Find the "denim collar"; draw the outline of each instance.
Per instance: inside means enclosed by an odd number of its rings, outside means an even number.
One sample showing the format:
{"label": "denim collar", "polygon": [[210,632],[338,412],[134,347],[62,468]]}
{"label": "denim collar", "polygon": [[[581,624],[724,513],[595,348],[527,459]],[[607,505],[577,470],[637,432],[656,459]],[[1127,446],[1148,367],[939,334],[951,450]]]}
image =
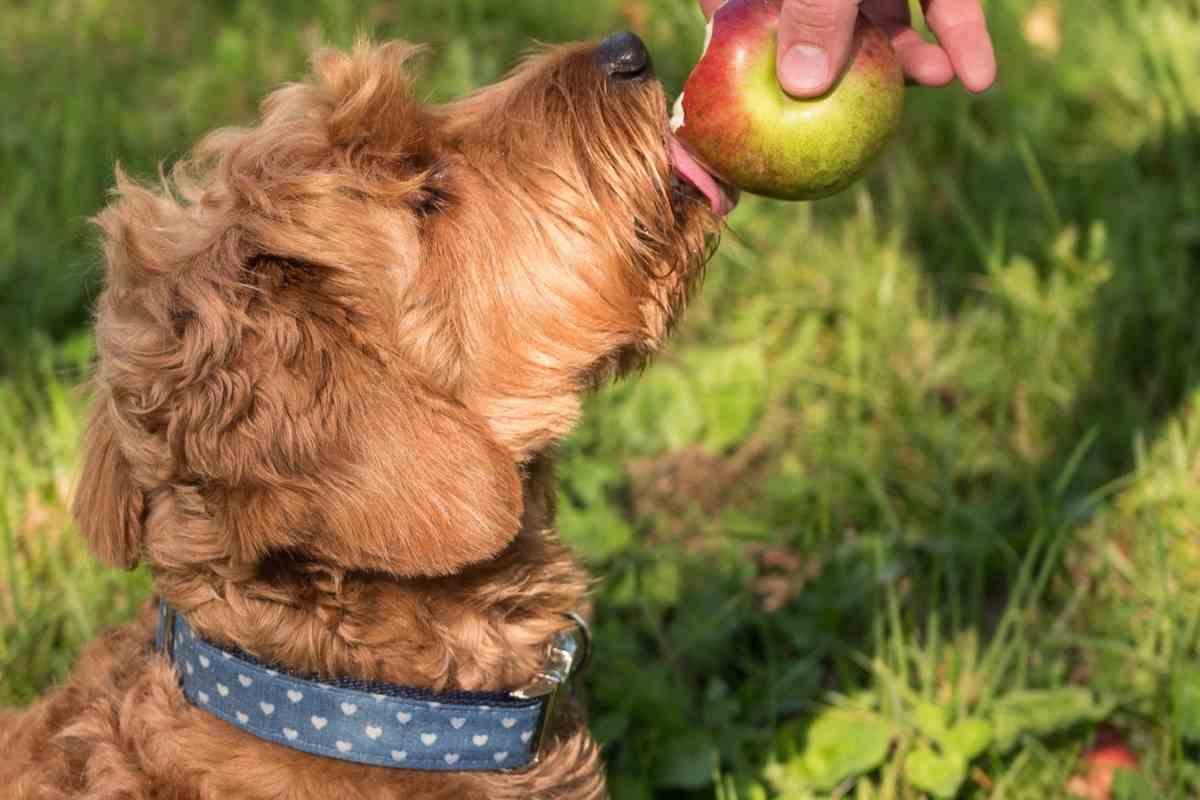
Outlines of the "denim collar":
{"label": "denim collar", "polygon": [[312,754],[375,766],[437,771],[512,771],[528,768],[537,762],[540,746],[562,688],[585,664],[589,642],[584,624],[575,616],[580,635],[562,634],[551,643],[547,665],[530,686],[512,693],[460,691],[437,693],[422,689],[344,679],[328,681],[296,675],[265,665],[244,652],[223,649],[201,638],[165,601],[160,601],[156,645],[175,665],[183,693],[192,704],[261,739]]}

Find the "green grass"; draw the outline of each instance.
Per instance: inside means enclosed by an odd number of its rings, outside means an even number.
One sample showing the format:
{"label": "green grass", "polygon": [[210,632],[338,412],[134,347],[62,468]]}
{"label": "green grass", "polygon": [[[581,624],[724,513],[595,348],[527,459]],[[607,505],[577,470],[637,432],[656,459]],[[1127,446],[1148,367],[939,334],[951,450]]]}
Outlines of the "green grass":
{"label": "green grass", "polygon": [[[995,0],[989,4],[1001,65],[1000,85],[981,98],[956,89],[910,92],[905,130],[867,182],[831,201],[799,206],[748,199],[735,214],[706,286],[667,353],[638,380],[604,389],[563,451],[560,527],[600,576],[596,663],[588,683],[594,733],[605,742],[614,798],[1060,798],[1101,725],[1116,730],[1141,756],[1141,770],[1118,781],[1117,797],[1200,798],[1200,259],[1200,2],[1193,0],[1058,1],[1062,50],[1051,54],[1026,40],[1025,24],[1046,0]],[[65,512],[87,397],[78,389],[91,355],[85,320],[99,270],[86,218],[102,204],[116,159],[147,175],[212,126],[248,120],[265,88],[299,74],[313,42],[349,43],[357,29],[434,42],[425,84],[431,97],[448,97],[496,78],[531,41],[582,38],[634,24],[650,43],[667,86],[677,88],[700,44],[701,27],[689,0],[553,3],[536,0],[440,0],[220,3],[79,0],[0,6],[0,346],[0,704],[27,702],[64,674],[82,641],[131,614],[150,580],[102,569],[87,556]]]}

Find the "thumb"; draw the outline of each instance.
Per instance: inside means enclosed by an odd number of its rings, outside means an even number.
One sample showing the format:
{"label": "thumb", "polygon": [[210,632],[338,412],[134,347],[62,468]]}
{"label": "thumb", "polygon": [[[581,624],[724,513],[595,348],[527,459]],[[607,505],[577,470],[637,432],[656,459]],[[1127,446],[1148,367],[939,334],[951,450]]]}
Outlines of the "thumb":
{"label": "thumb", "polygon": [[819,96],[829,90],[842,70],[847,59],[858,12],[859,0],[785,0],[781,13],[778,37],[778,78],[783,88],[791,95],[802,98]]}

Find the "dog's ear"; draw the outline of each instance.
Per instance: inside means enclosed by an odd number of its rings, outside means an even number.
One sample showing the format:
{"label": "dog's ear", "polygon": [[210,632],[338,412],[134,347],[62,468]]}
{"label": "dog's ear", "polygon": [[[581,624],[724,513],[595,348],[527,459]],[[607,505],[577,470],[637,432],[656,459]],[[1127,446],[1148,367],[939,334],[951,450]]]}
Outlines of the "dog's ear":
{"label": "dog's ear", "polygon": [[441,376],[425,375],[398,341],[397,330],[413,327],[411,315],[432,315],[430,303],[404,294],[423,257],[410,199],[424,187],[433,123],[416,99],[402,68],[412,49],[395,45],[318,58],[319,83],[288,86],[267,100],[259,127],[213,133],[158,193],[119,179],[117,201],[97,218],[105,238],[110,283],[100,304],[96,341],[122,436],[141,437],[135,473],[165,506],[173,495],[201,525],[172,523],[154,507],[142,551],[153,564],[226,560],[245,566],[279,552],[314,558],[345,567],[411,576],[447,574],[500,552],[519,530],[522,511],[521,481],[512,455],[495,441],[485,421],[434,385]]}
{"label": "dog's ear", "polygon": [[144,507],[144,494],[133,482],[130,465],[118,446],[107,399],[103,395],[97,399],[84,441],[84,461],[72,505],[73,516],[95,554],[109,564],[129,568],[136,565],[140,548]]}
{"label": "dog's ear", "polygon": [[[438,393],[402,361],[372,349],[379,309],[362,300],[349,310],[344,296],[333,302],[317,267],[260,267],[260,271],[301,269],[309,274],[266,289],[238,335],[241,345],[223,368],[178,393],[170,443],[177,462],[193,474],[224,539],[222,548],[241,563],[256,563],[274,552],[292,552],[347,568],[380,571],[406,576],[443,575],[496,555],[517,534],[522,510],[521,484],[513,456],[496,443],[483,421],[460,404]],[[314,279],[311,289],[297,288]]]}
{"label": "dog's ear", "polygon": [[[400,316],[400,293],[389,287],[388,236],[365,224],[356,233],[330,225],[346,259],[358,251],[359,264],[338,259],[298,262],[278,255],[226,260],[224,247],[203,267],[193,262],[184,273],[154,276],[144,265],[133,282],[119,276],[133,267],[132,255],[146,249],[172,251],[194,231],[168,214],[144,216],[135,209],[168,208],[149,191],[124,183],[122,200],[102,214],[110,252],[110,287],[102,299],[96,334],[106,390],[114,399],[97,410],[89,436],[89,455],[76,512],[97,549],[113,560],[131,564],[136,554],[143,501],[134,481],[157,494],[196,497],[211,526],[158,525],[144,544],[148,559],[162,565],[186,558],[254,565],[275,552],[311,556],[343,567],[412,576],[448,574],[499,553],[517,533],[522,515],[521,481],[516,463],[479,416],[431,385],[393,344]],[[319,258],[320,233],[308,228],[283,233],[281,238]],[[137,441],[135,465],[117,447],[116,439]],[[186,531],[214,531],[211,541],[179,541]],[[123,436],[113,436],[115,415]]]}

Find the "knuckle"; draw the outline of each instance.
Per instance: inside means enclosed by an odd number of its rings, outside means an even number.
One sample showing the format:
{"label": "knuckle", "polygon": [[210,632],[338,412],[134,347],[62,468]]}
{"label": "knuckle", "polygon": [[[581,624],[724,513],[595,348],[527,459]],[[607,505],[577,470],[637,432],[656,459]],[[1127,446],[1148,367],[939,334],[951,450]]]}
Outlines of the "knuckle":
{"label": "knuckle", "polygon": [[785,3],[782,10],[780,24],[783,29],[794,32],[805,32],[820,35],[835,33],[843,27],[843,20],[848,16],[852,19],[857,12],[858,4],[857,0],[792,0]]}

